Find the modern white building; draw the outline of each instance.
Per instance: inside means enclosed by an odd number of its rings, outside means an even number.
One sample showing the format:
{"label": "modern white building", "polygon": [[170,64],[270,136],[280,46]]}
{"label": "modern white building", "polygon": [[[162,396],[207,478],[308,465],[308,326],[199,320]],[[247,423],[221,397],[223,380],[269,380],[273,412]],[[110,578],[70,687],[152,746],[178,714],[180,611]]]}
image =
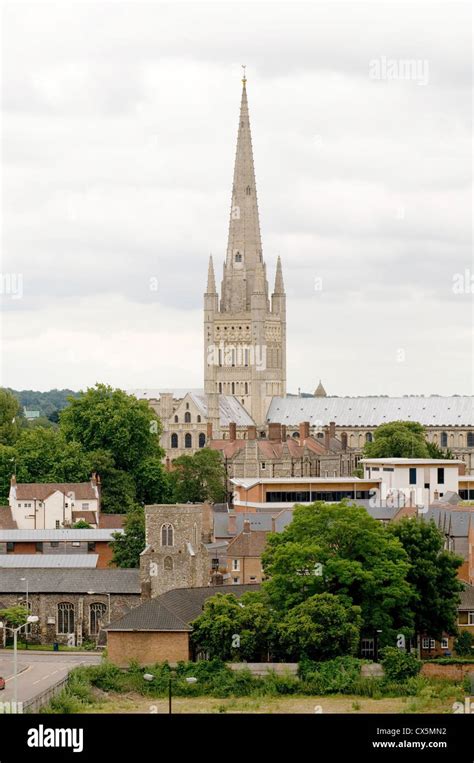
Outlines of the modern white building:
{"label": "modern white building", "polygon": [[71,526],[81,519],[87,522],[92,526],[98,526],[100,509],[100,486],[94,474],[90,482],[80,483],[17,483],[16,478],[12,476],[9,497],[9,503],[12,519],[18,529],[59,529]]}
{"label": "modern white building", "polygon": [[459,460],[388,458],[371,459],[367,458],[360,461],[364,469],[364,478],[369,479],[381,479],[381,499],[385,500],[390,497],[402,494],[406,497],[406,505],[419,506],[428,506],[435,501],[442,499],[448,492],[459,493],[460,485],[460,475],[464,470],[465,465],[463,461]]}

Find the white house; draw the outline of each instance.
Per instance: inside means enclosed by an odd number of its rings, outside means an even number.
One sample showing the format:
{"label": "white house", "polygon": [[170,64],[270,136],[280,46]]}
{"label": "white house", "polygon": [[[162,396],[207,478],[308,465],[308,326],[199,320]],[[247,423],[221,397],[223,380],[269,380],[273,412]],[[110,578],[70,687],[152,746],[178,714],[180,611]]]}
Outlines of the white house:
{"label": "white house", "polygon": [[81,519],[86,520],[92,527],[97,527],[99,523],[100,507],[100,481],[94,474],[89,482],[81,483],[17,483],[14,475],[11,479],[11,485],[9,495],[9,501],[12,517],[18,529],[58,529],[71,526]]}
{"label": "white house", "polygon": [[364,458],[359,463],[364,467],[364,478],[369,479],[381,479],[381,496],[382,500],[400,493],[405,494],[407,505],[428,506],[434,501],[442,498],[448,492],[459,493],[460,474],[464,473],[465,463],[460,460],[401,458]]}

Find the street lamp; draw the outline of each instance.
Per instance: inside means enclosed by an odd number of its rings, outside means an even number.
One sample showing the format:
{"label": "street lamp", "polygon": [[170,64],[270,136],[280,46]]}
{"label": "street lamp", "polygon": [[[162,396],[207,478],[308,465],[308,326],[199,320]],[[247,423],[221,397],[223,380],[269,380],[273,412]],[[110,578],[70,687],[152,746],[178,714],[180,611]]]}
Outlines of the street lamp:
{"label": "street lamp", "polygon": [[[176,671],[171,669],[170,673],[168,685],[168,696],[169,714],[172,714],[172,682],[174,677],[176,677]],[[185,678],[186,683],[191,684],[189,685],[197,683],[197,677],[189,676]],[[149,682],[153,681],[155,677],[149,673],[143,674],[143,679]]]}
{"label": "street lamp", "polygon": [[25,623],[21,625],[16,628],[12,628],[7,626],[2,622],[0,622],[0,628],[4,628],[12,632],[14,636],[14,701],[16,707],[17,701],[17,636],[20,630],[26,626],[35,623],[39,621],[39,617],[34,615],[30,615]]}

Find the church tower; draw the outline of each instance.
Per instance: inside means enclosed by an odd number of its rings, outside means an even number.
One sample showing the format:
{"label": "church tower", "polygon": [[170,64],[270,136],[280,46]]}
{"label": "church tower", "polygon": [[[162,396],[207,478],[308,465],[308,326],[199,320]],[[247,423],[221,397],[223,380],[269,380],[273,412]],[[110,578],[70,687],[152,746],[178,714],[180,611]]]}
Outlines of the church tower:
{"label": "church tower", "polygon": [[212,257],[210,258],[206,293],[204,297],[204,352],[205,390],[208,400],[219,394],[235,396],[244,406],[257,425],[263,425],[272,397],[286,395],[286,299],[280,257],[277,262],[274,291],[270,301],[265,261],[263,260],[245,74],[244,74],[233,182],[227,253],[223,268],[220,297],[217,292]]}

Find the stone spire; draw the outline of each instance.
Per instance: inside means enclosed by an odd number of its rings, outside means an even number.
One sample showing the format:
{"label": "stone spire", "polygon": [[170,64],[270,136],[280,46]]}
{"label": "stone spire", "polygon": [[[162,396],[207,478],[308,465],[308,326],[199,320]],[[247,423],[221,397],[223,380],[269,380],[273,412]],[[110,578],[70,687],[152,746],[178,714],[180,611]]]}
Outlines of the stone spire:
{"label": "stone spire", "polygon": [[213,294],[217,293],[216,291],[216,287],[214,271],[212,255],[211,254],[209,259],[208,274],[207,287],[206,294]]}
{"label": "stone spire", "polygon": [[321,380],[319,380],[319,383],[314,393],[315,398],[316,397],[325,397],[328,395],[327,394],[323,385],[322,384]]}
{"label": "stone spire", "polygon": [[279,295],[285,294],[282,270],[281,259],[278,255],[277,262],[277,266],[276,270],[274,290],[274,294]]}
{"label": "stone spire", "polygon": [[[232,191],[232,199],[226,261],[224,268],[224,277],[222,285],[222,298],[221,309],[226,312],[231,311],[247,311],[250,307],[250,297],[254,290],[253,285],[257,264],[263,262],[254,166],[246,85],[246,79],[244,75],[242,92]],[[265,282],[265,293],[268,294],[268,287]]]}

